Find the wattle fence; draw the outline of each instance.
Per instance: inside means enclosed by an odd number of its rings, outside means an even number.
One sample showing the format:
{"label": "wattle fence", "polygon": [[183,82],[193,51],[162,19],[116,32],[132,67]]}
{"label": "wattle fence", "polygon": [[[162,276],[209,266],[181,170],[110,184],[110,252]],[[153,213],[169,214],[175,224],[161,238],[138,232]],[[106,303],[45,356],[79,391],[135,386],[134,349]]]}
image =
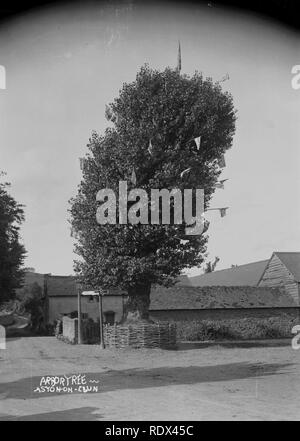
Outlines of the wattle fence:
{"label": "wattle fence", "polygon": [[[104,332],[104,342],[106,347],[118,349],[133,348],[155,348],[172,349],[176,348],[176,323],[161,322],[157,323],[145,323],[122,325],[105,325],[103,330]],[[68,317],[63,317],[62,329],[57,332],[57,337],[69,343],[76,344],[78,341],[78,318],[72,319]],[[82,320],[82,342],[85,344],[99,344],[100,340],[100,335],[99,322],[93,322],[90,318],[89,320]]]}
{"label": "wattle fence", "polygon": [[104,330],[104,341],[106,346],[112,348],[122,349],[130,347],[135,348],[155,348],[172,349],[176,348],[176,323],[139,323],[141,324],[125,325],[120,325],[106,326]]}

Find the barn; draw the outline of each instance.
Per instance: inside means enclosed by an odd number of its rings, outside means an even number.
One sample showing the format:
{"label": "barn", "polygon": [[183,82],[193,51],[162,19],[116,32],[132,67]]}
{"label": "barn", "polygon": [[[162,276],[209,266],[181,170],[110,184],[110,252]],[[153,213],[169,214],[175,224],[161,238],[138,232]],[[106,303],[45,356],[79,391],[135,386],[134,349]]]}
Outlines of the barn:
{"label": "barn", "polygon": [[258,286],[265,287],[283,287],[288,294],[297,302],[299,303],[300,289],[300,252],[274,252],[267,264],[262,274],[258,283]]}

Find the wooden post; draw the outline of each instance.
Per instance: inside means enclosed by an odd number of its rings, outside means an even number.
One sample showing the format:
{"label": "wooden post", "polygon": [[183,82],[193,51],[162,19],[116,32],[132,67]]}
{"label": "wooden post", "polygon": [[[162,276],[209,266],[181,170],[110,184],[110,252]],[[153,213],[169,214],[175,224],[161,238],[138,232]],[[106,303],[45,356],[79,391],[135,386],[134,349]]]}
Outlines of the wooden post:
{"label": "wooden post", "polygon": [[103,326],[103,314],[102,299],[102,295],[100,290],[99,292],[99,310],[100,328],[100,344],[102,349],[105,349],[104,337]]}
{"label": "wooden post", "polygon": [[81,323],[81,292],[79,287],[78,292],[78,344],[82,344],[82,340]]}

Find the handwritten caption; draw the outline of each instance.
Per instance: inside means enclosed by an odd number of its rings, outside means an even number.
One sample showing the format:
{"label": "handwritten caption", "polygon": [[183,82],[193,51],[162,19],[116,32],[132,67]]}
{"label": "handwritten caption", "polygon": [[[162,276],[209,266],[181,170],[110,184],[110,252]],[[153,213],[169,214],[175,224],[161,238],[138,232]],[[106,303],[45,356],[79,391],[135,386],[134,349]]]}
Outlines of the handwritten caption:
{"label": "handwritten caption", "polygon": [[97,393],[99,390],[99,380],[87,379],[85,375],[79,374],[68,376],[65,375],[61,376],[43,376],[40,380],[39,385],[34,389],[34,393],[65,393],[69,394],[76,393]]}

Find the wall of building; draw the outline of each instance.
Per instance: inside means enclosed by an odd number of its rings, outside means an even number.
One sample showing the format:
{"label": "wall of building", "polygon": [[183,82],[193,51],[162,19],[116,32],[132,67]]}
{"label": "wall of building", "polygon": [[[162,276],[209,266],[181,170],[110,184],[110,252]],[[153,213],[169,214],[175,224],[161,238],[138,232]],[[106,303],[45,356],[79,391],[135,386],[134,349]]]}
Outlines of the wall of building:
{"label": "wall of building", "polygon": [[288,294],[290,294],[299,305],[299,287],[297,281],[296,283],[293,275],[292,275],[281,261],[275,253],[270,260],[266,269],[258,285],[258,286],[263,287],[270,287],[283,286]]}
{"label": "wall of building", "polygon": [[256,318],[283,317],[300,320],[299,308],[249,308],[231,309],[216,309],[194,310],[173,310],[151,311],[150,315],[153,320],[164,321],[190,321],[213,320],[224,320],[248,318]]}
{"label": "wall of building", "polygon": [[[77,296],[59,296],[55,297],[48,297],[48,322],[52,323],[56,320],[61,318],[65,314],[70,314],[71,312],[78,311],[78,305]],[[107,312],[111,311],[115,312],[115,321],[120,322],[123,315],[122,296],[104,296],[103,299],[103,310],[104,314]],[[98,320],[99,316],[99,305],[95,297],[93,301],[90,301],[89,297],[83,297],[82,295],[81,301],[82,309],[82,313],[88,314],[89,317],[96,321]]]}

